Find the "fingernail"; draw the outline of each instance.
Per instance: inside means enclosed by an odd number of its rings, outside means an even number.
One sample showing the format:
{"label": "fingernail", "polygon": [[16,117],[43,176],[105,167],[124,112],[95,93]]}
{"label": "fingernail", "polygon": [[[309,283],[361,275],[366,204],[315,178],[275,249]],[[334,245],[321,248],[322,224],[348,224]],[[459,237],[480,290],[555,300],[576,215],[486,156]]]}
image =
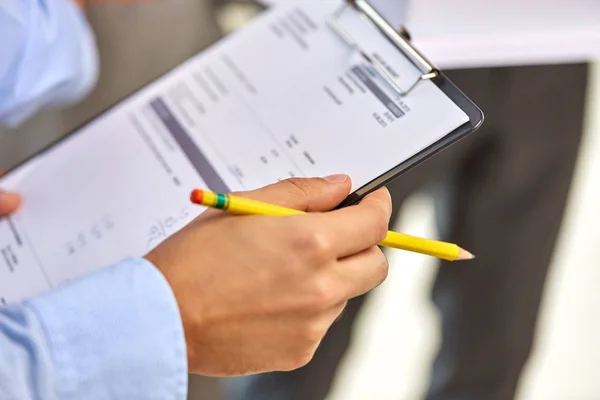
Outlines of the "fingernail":
{"label": "fingernail", "polygon": [[347,181],[348,180],[348,176],[343,174],[338,174],[334,175],[328,176],[324,178],[325,180],[331,183],[343,183]]}

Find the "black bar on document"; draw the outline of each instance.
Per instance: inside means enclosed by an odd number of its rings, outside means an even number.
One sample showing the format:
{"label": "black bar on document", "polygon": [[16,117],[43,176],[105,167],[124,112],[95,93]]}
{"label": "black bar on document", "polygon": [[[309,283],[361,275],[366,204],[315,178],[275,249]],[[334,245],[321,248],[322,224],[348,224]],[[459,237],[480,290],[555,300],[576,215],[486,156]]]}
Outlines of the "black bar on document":
{"label": "black bar on document", "polygon": [[12,234],[13,234],[14,237],[16,242],[19,247],[22,247],[23,243],[21,238],[14,224],[14,223],[10,217],[6,218],[7,221]]}
{"label": "black bar on document", "polygon": [[367,74],[361,67],[355,65],[351,70],[368,89],[376,96],[395,117],[399,118],[405,115],[404,111],[391,100],[384,92]]}
{"label": "black bar on document", "polygon": [[189,160],[206,183],[209,189],[215,192],[222,193],[227,193],[231,191],[199,148],[193,141],[165,103],[161,98],[157,98],[150,103],[152,108],[184,152]]}

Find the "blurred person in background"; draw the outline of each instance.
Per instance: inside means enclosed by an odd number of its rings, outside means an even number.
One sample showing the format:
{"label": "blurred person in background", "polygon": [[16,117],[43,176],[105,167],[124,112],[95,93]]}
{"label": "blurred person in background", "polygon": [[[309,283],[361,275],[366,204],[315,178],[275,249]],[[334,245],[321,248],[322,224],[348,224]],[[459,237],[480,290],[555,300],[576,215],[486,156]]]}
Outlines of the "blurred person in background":
{"label": "blurred person in background", "polygon": [[[416,190],[427,188],[434,194],[440,231],[443,240],[464,244],[477,255],[477,259],[465,265],[441,263],[432,291],[432,299],[441,315],[441,346],[433,365],[427,400],[509,400],[514,398],[522,371],[531,353],[540,303],[549,266],[561,225],[582,134],[588,66],[583,64],[490,68],[446,71],[448,76],[486,113],[486,120],[478,132],[407,173],[389,186],[395,206],[392,222],[396,219],[404,199]],[[310,364],[296,371],[237,378],[226,383],[230,400],[324,400],[330,391],[339,365],[351,343],[353,326],[365,301],[364,297],[352,301],[338,322],[333,325]],[[373,4],[386,3],[382,10],[390,8],[387,0],[372,0]]]}
{"label": "blurred person in background", "polygon": [[[84,123],[115,103],[168,71],[183,61],[202,50],[219,38],[221,34],[215,22],[212,4],[214,0],[79,0],[85,7],[85,14],[96,38],[100,62],[100,73],[97,84],[89,96],[75,106],[58,110],[43,110],[17,128],[0,128],[0,168],[7,168]],[[1,135],[8,130],[16,134]]]}

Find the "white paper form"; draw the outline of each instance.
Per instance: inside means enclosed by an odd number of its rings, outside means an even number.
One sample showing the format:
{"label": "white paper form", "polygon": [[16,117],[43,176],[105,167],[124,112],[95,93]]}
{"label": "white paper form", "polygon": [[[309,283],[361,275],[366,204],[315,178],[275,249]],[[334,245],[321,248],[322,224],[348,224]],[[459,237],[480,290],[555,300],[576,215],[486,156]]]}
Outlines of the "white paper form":
{"label": "white paper form", "polygon": [[[401,27],[405,23],[409,6],[409,0],[369,0],[369,2],[391,25],[397,28]],[[305,4],[313,2],[330,2],[333,8],[338,7],[347,0],[256,0],[266,6],[276,6],[282,4],[289,4],[294,3],[301,4]]]}
{"label": "white paper form", "polygon": [[[244,29],[192,59],[96,119],[68,139],[24,165],[0,182],[0,186],[20,191],[26,203],[15,216],[0,221],[0,302],[10,302],[48,290],[74,277],[129,256],[141,256],[197,216],[202,209],[189,204],[189,193],[197,187],[223,192],[256,188],[292,176],[322,176],[337,173],[348,173],[357,189],[467,122],[469,118],[431,82],[422,82],[410,96],[402,100],[379,78],[364,66],[362,59],[326,25],[333,7],[325,1],[274,7]],[[350,30],[366,41],[368,50],[382,59],[402,80],[415,73],[414,68],[380,33],[359,18],[349,18]]]}

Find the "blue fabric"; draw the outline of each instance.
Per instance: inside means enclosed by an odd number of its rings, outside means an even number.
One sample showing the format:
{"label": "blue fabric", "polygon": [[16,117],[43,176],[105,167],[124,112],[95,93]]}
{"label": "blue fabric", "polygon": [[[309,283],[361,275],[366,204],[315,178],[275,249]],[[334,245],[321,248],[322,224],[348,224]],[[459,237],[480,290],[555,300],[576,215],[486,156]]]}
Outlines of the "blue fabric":
{"label": "blue fabric", "polygon": [[187,362],[185,338],[176,300],[165,278],[153,265],[142,259],[132,259],[72,281],[57,289],[19,304],[8,305],[0,308],[0,399],[105,400],[109,399],[146,400],[185,400],[187,393]]}
{"label": "blue fabric", "polygon": [[0,123],[11,126],[19,124],[42,108],[65,106],[79,99],[90,91],[96,82],[98,74],[98,57],[93,35],[79,7],[72,0],[0,0]]}
{"label": "blue fabric", "polygon": [[[142,259],[132,259],[93,273],[40,296],[15,304],[0,307],[0,399],[103,400],[111,399],[144,400],[184,400],[187,392],[187,362],[185,338],[176,300],[166,280],[154,266]],[[41,108],[66,105],[81,98],[95,85],[98,72],[98,60],[93,36],[80,9],[71,0],[0,0],[0,123],[16,126]]]}

